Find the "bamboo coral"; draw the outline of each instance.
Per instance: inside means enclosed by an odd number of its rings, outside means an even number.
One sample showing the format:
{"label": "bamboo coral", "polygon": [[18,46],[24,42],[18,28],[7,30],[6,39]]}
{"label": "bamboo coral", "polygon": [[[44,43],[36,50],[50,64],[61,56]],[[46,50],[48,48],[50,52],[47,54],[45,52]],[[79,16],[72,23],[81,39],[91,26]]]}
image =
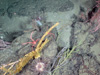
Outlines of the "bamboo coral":
{"label": "bamboo coral", "polygon": [[[57,23],[54,25],[46,32],[45,33],[40,40],[35,50],[36,51],[32,51],[24,56],[23,58],[20,58],[18,62],[14,64],[12,64],[16,66],[16,69],[13,69],[13,67],[11,67],[8,69],[7,70],[6,66],[1,66],[0,69],[6,73],[2,74],[5,75],[8,73],[8,75],[14,75],[20,72],[25,65],[34,57],[35,58],[39,58],[40,57],[40,53],[43,48],[49,41],[46,37],[45,41],[42,43],[43,39],[44,41],[45,36],[47,36],[49,32],[59,24],[60,23]],[[8,64],[8,66],[9,66],[9,65]]]}

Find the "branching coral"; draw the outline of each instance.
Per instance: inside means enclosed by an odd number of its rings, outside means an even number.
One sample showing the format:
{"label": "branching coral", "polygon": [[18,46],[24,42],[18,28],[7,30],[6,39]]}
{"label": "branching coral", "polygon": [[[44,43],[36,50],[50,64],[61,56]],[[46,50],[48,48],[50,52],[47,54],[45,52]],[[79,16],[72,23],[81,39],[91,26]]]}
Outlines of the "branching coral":
{"label": "branching coral", "polygon": [[[57,54],[56,59],[55,59],[51,68],[52,72],[51,70],[52,74],[52,75],[56,75],[55,74],[57,71],[58,70],[64,66],[68,63],[69,63],[69,59],[70,59],[73,53],[78,51],[80,50],[76,50],[76,51],[74,50],[84,42],[82,41],[80,41],[78,45],[73,47],[70,51],[70,49],[67,49],[67,47],[65,47]],[[56,63],[57,64],[55,64],[55,63]],[[56,68],[55,66],[56,65]],[[53,70],[52,71],[52,69],[53,69]],[[51,74],[50,73],[50,75],[51,75]]]}
{"label": "branching coral", "polygon": [[[24,57],[19,59],[18,62],[10,64],[11,65],[10,68],[7,69],[6,66],[9,66],[9,64],[5,66],[1,66],[0,69],[6,73],[2,74],[5,75],[8,73],[8,75],[14,75],[20,72],[27,63],[34,57],[35,59],[40,57],[40,53],[43,48],[49,41],[46,37],[45,41],[42,43],[42,42],[47,35],[49,34],[52,29],[56,27],[59,23],[57,23],[51,27],[42,37],[39,42],[35,50],[36,51],[32,51],[24,56]],[[14,69],[13,67],[15,64],[16,68]]]}

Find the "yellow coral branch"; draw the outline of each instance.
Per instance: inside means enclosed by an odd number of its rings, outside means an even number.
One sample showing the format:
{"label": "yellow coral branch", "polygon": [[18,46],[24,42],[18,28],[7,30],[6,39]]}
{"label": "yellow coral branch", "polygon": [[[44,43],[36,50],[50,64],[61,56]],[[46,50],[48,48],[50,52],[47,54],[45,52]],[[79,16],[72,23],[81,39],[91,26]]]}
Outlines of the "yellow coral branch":
{"label": "yellow coral branch", "polygon": [[35,50],[37,53],[41,52],[41,51],[44,46],[45,45],[47,45],[45,44],[49,42],[49,40],[47,38],[44,42],[44,43],[43,42],[41,46],[36,48]]}
{"label": "yellow coral branch", "polygon": [[[15,70],[10,68],[12,68],[12,66],[8,69],[7,70],[4,66],[0,68],[3,68],[1,70],[5,71],[4,75],[7,73],[9,73],[9,75],[15,75],[15,74],[19,73],[26,64],[34,57],[35,58],[39,58],[40,57],[40,53],[43,48],[49,41],[46,37],[45,41],[42,43],[43,39],[44,41],[45,36],[47,36],[50,31],[60,23],[57,23],[51,27],[42,37],[39,42],[35,50],[36,51],[33,51],[25,55],[23,58],[19,59],[19,61],[16,65],[16,69]],[[10,65],[13,64],[12,62]],[[11,74],[11,73],[12,73],[13,74]]]}
{"label": "yellow coral branch", "polygon": [[59,23],[57,23],[51,27],[42,37],[39,42],[36,48],[36,49],[40,47],[42,42],[45,37],[46,36],[47,36],[50,31],[57,26],[58,26]]}

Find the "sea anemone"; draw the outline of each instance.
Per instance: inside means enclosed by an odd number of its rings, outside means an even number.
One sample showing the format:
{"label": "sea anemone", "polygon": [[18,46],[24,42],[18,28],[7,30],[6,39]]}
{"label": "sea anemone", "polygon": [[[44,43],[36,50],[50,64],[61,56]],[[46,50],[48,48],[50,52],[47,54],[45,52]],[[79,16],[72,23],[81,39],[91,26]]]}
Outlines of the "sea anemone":
{"label": "sea anemone", "polygon": [[32,71],[34,75],[47,75],[49,71],[51,63],[51,59],[46,57],[40,57],[40,58],[33,60],[33,62],[32,62],[30,67],[31,73]]}

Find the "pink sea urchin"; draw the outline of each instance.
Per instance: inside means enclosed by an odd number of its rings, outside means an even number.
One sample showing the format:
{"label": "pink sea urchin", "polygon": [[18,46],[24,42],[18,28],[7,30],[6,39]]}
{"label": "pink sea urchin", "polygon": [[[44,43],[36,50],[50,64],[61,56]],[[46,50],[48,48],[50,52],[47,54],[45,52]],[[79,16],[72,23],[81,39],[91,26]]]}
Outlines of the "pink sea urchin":
{"label": "pink sea urchin", "polygon": [[37,68],[35,69],[41,72],[44,71],[45,65],[43,62],[38,62],[35,67]]}

